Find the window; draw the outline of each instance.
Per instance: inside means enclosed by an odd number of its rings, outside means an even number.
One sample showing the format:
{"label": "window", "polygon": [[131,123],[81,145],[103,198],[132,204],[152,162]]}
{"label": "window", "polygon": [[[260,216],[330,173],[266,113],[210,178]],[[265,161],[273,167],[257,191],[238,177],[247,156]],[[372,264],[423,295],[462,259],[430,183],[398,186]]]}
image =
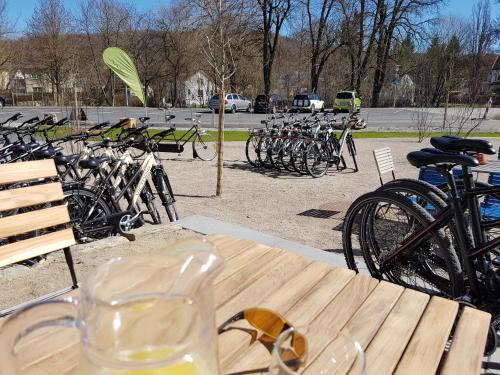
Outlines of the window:
{"label": "window", "polygon": [[202,98],[203,96],[203,91],[204,90],[200,89],[198,91],[198,97]]}
{"label": "window", "polygon": [[43,91],[43,87],[33,87],[32,90],[33,88],[33,93],[42,93]]}
{"label": "window", "polygon": [[238,99],[241,100],[245,100],[243,96],[239,95],[238,94]]}
{"label": "window", "polygon": [[337,99],[352,99],[352,93],[350,92],[339,92],[336,96]]}

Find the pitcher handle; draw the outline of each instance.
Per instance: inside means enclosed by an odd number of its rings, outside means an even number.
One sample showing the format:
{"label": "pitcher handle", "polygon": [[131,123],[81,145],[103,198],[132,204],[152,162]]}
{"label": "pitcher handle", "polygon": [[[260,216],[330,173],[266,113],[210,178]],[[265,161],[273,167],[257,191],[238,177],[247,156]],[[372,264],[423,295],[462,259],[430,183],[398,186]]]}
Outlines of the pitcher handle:
{"label": "pitcher handle", "polygon": [[29,305],[15,312],[0,325],[0,375],[13,375],[17,374],[18,366],[16,357],[14,351],[16,345],[22,338],[39,329],[54,326],[60,326],[72,328],[76,328],[78,324],[76,313],[77,299],[73,297],[69,297],[64,299],[55,299]]}

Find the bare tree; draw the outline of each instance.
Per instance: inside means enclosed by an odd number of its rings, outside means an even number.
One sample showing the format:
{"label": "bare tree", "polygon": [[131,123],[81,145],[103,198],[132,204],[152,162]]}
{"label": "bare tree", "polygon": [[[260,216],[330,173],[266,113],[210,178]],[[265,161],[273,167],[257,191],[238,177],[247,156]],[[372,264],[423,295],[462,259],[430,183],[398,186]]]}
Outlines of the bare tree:
{"label": "bare tree", "polygon": [[283,24],[289,15],[292,8],[292,0],[257,0],[261,12],[262,20],[262,49],[263,67],[264,89],[264,94],[269,94],[271,90],[271,81],[273,65]]}
{"label": "bare tree", "polygon": [[39,0],[34,12],[28,23],[28,35],[31,40],[30,57],[31,63],[44,72],[47,76],[52,84],[55,101],[59,103],[61,93],[64,82],[68,79],[70,72],[70,62],[73,56],[73,51],[67,37],[72,28],[71,21],[71,15],[64,6],[62,0]]}
{"label": "bare tree", "polygon": [[484,57],[491,47],[494,40],[494,28],[492,24],[490,0],[478,0],[474,5],[472,9],[472,15],[469,27],[468,38],[468,52],[470,59],[468,66],[469,93],[471,97],[476,98],[479,94],[481,83],[484,79],[489,67],[485,65]]}
{"label": "bare tree", "polygon": [[217,164],[217,172],[216,195],[220,196],[222,192],[223,162],[224,138],[224,123],[225,103],[224,103],[226,84],[234,73],[234,69],[233,44],[236,43],[235,38],[240,38],[242,29],[245,24],[245,0],[194,0],[195,10],[197,14],[200,27],[203,31],[205,39],[203,50],[206,60],[211,69],[212,77],[218,90],[219,103],[218,141]]}
{"label": "bare tree", "polygon": [[[113,73],[102,64],[102,52],[108,47],[119,47],[127,49],[129,40],[129,36],[130,16],[132,7],[124,4],[118,0],[81,0],[80,5],[80,12],[78,22],[80,26],[80,30],[86,37],[87,44],[85,49],[90,55],[85,57],[91,62],[93,69],[91,72],[93,79],[91,85],[94,89],[93,96],[97,96],[100,91],[100,103],[103,99],[108,105],[115,105],[116,87],[116,80]],[[99,92],[94,92],[96,88]]]}
{"label": "bare tree", "polygon": [[8,17],[7,12],[7,0],[0,0],[0,56],[0,67],[3,67],[11,59],[13,52],[13,48],[9,48],[12,42],[6,38],[12,31],[12,25]]}
{"label": "bare tree", "polygon": [[184,3],[179,3],[164,9],[163,7],[157,20],[161,41],[161,55],[164,60],[165,69],[165,73],[171,82],[171,91],[170,95],[172,104],[177,107],[182,103],[179,95],[181,80],[186,77],[195,56],[195,52],[200,44],[198,33],[192,27],[193,21],[188,7]]}
{"label": "bare tree", "polygon": [[340,20],[333,17],[337,14],[334,4],[337,4],[337,0],[321,0],[317,2],[312,0],[305,0],[303,3],[307,13],[309,37],[310,41],[310,87],[312,92],[316,92],[318,88],[319,78],[327,61],[336,50],[342,46],[343,42],[341,37]]}

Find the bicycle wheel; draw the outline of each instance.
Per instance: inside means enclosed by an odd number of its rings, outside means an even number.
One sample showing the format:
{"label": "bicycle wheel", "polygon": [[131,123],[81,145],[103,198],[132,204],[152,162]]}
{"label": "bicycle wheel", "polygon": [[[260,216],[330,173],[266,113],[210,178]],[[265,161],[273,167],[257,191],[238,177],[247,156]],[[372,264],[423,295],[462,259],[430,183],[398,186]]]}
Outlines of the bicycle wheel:
{"label": "bicycle wheel", "polygon": [[217,153],[217,141],[215,137],[210,133],[206,132],[202,133],[198,132],[192,144],[193,152],[196,156],[202,160],[206,161],[210,161],[214,159]]}
{"label": "bicycle wheel", "polygon": [[292,152],[295,142],[294,140],[288,139],[286,140],[285,140],[281,155],[280,156],[281,160],[280,161],[281,165],[288,171],[290,172],[294,172],[295,171],[293,167],[292,158]]}
{"label": "bicycle wheel", "polygon": [[250,135],[246,142],[245,151],[246,157],[249,164],[255,167],[257,167],[260,163],[258,159],[257,150],[258,144],[261,136],[259,135],[254,134]]}
{"label": "bicycle wheel", "polygon": [[344,252],[349,268],[360,270],[360,265],[356,258],[361,254],[365,266],[373,277],[386,280],[427,293],[455,297],[463,295],[464,285],[460,263],[454,249],[442,230],[430,230],[392,260],[381,267],[381,262],[400,248],[405,241],[413,234],[427,227],[432,223],[433,219],[422,207],[398,194],[384,191],[378,191],[360,196],[350,207],[346,215],[343,230],[343,240]]}
{"label": "bicycle wheel", "polygon": [[159,213],[154,202],[154,196],[149,181],[146,181],[146,183],[143,189],[140,194],[141,198],[147,209],[149,214],[150,215],[152,219],[154,224],[161,224],[161,218]]}
{"label": "bicycle wheel", "polygon": [[173,196],[171,187],[167,176],[162,169],[157,169],[154,173],[154,178],[155,186],[157,190],[159,196],[165,208],[168,217],[171,222],[176,222],[174,221],[180,220],[175,207],[175,200]]}
{"label": "bicycle wheel", "polygon": [[329,153],[327,149],[326,144],[322,142],[315,141],[308,146],[305,153],[304,160],[305,166],[307,171],[312,177],[316,178],[321,177],[326,174],[329,166]]}
{"label": "bicycle wheel", "polygon": [[271,164],[274,169],[281,170],[282,168],[281,161],[281,157],[283,146],[283,140],[280,138],[276,138],[278,139],[275,139],[270,149],[270,160]]}
{"label": "bicycle wheel", "polygon": [[108,217],[116,211],[101,197],[99,197],[91,190],[84,187],[72,188],[66,189],[63,187],[64,198],[68,205],[71,222],[78,242],[83,242],[89,239],[99,239],[111,236],[113,233],[113,229],[107,229],[108,223]]}
{"label": "bicycle wheel", "polygon": [[270,156],[268,150],[271,146],[272,145],[272,141],[271,137],[267,136],[263,136],[259,141],[257,149],[257,154],[260,165],[261,166],[265,167],[267,169],[271,169],[272,165],[270,160]]}
{"label": "bicycle wheel", "polygon": [[307,147],[307,143],[304,141],[299,141],[295,146],[292,153],[292,164],[295,171],[300,174],[303,175],[307,174],[307,170],[306,169],[304,160],[306,147]]}

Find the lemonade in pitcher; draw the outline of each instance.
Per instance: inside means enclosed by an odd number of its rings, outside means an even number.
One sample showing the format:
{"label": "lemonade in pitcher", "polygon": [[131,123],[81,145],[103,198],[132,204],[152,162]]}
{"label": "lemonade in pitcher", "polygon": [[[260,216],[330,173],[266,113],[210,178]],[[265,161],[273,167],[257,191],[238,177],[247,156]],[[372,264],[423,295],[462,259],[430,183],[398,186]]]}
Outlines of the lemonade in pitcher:
{"label": "lemonade in pitcher", "polygon": [[[204,330],[202,312],[192,300],[184,298],[161,298],[157,296],[148,296],[151,298],[123,301],[106,307],[106,311],[100,311],[93,323],[97,327],[103,327],[99,333],[94,333],[90,339],[90,344],[82,354],[81,374],[112,375],[218,375],[216,359],[217,351],[215,346],[209,345],[201,340]],[[163,326],[168,323],[168,328]],[[109,329],[104,327],[114,327]]]}
{"label": "lemonade in pitcher", "polygon": [[[96,370],[95,365],[89,364],[86,370],[89,373],[93,373],[97,375],[218,375],[211,370],[209,365],[198,355],[184,355],[184,362],[157,367],[156,368],[132,370],[127,369],[125,370],[105,368],[97,369]],[[167,357],[174,354],[178,350],[173,348],[165,348],[161,349],[155,349],[132,353],[123,353],[124,362],[132,359],[140,362],[141,360],[145,361],[156,360]]]}

